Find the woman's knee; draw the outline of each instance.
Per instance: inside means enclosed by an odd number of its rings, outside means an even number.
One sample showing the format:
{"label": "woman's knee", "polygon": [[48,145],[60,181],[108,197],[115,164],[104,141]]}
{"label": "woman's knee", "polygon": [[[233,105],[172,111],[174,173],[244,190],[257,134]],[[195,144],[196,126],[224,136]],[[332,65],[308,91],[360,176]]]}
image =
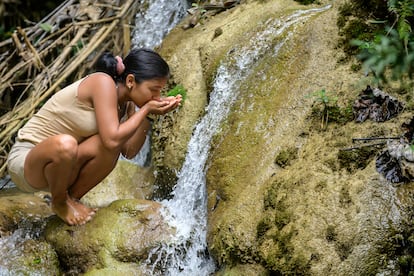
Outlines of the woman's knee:
{"label": "woman's knee", "polygon": [[78,150],[78,143],[76,139],[70,135],[62,134],[63,135],[58,135],[54,137],[53,138],[53,147],[56,154],[58,158],[61,158],[76,159]]}

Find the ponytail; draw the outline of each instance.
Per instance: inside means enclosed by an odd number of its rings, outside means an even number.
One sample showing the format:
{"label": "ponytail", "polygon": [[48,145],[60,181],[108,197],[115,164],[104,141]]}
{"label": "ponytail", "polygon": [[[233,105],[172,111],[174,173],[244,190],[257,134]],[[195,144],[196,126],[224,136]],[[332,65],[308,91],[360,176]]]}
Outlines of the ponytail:
{"label": "ponytail", "polygon": [[117,66],[118,62],[116,58],[112,53],[108,52],[104,52],[99,58],[95,64],[95,68],[96,72],[103,72],[109,75],[116,81],[120,79],[120,74],[118,74]]}

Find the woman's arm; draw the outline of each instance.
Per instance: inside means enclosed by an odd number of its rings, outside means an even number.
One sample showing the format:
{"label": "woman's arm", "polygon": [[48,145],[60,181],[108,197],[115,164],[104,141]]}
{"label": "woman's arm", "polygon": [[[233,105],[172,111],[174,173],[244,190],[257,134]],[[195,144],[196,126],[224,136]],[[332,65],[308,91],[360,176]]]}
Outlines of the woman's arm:
{"label": "woman's arm", "polygon": [[156,114],[165,114],[178,106],[177,101],[167,100],[151,100],[131,115],[128,119],[121,123],[120,123],[118,115],[118,99],[117,90],[115,84],[110,76],[105,74],[93,74],[87,79],[91,92],[92,103],[95,109],[97,123],[99,134],[105,147],[112,149],[117,149],[121,150],[125,143],[134,135],[137,130],[146,119],[147,115],[151,113]]}
{"label": "woman's arm", "polygon": [[98,129],[99,134],[105,147],[109,149],[120,149],[125,142],[131,137],[147,115],[149,111],[146,109],[141,110],[141,112],[134,114],[135,116],[128,118],[127,122],[120,124],[118,112],[118,92],[114,82],[109,75],[100,73],[96,74],[92,74],[87,80],[86,90],[88,90],[91,101],[95,111]]}
{"label": "woman's arm", "polygon": [[[136,156],[142,147],[145,142],[148,133],[151,129],[151,125],[150,121],[146,118],[135,131],[134,133],[127,141],[122,147],[121,152],[124,157],[128,159],[131,159]],[[126,113],[125,115],[126,119],[132,116],[136,112],[137,106],[132,102],[128,102],[126,108]]]}

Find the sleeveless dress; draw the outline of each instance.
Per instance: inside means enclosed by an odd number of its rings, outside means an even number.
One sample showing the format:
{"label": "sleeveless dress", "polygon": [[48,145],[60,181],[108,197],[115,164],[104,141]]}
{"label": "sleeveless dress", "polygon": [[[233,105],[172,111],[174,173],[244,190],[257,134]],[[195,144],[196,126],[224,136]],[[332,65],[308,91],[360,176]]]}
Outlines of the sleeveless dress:
{"label": "sleeveless dress", "polygon": [[27,154],[35,145],[48,138],[60,134],[68,134],[74,137],[80,143],[87,138],[98,133],[98,130],[94,108],[82,103],[78,98],[78,90],[79,84],[86,78],[83,78],[62,89],[52,96],[41,108],[18,132],[15,143],[9,153],[7,163],[8,171],[11,179],[20,190],[27,192],[35,192],[36,190],[28,184],[24,176],[24,164]]}

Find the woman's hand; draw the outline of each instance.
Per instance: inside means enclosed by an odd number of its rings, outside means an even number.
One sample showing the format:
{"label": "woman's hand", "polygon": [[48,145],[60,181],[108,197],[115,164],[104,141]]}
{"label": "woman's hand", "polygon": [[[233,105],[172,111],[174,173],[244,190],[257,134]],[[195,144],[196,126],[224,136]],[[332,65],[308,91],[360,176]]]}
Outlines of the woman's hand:
{"label": "woman's hand", "polygon": [[180,94],[176,96],[172,96],[155,100],[151,100],[145,104],[145,107],[148,108],[149,112],[150,113],[154,114],[161,115],[165,114],[173,110],[179,106],[181,102],[182,98]]}

